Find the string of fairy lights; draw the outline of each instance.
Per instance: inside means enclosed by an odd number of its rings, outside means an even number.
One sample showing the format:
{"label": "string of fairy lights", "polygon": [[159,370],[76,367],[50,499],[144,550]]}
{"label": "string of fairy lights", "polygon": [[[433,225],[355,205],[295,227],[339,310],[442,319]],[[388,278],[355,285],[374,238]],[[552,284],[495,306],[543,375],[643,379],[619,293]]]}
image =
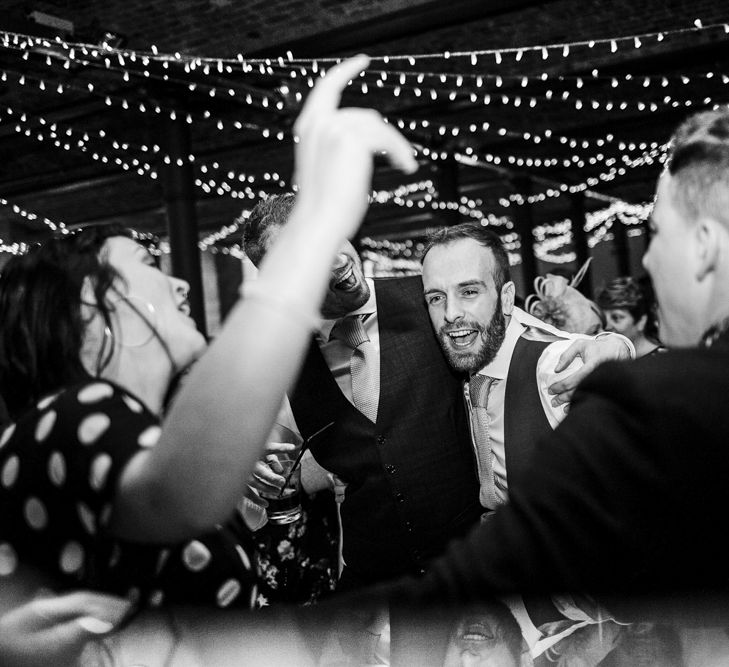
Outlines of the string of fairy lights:
{"label": "string of fairy lights", "polygon": [[[611,230],[615,224],[622,224],[628,228],[628,236],[642,233],[640,227],[645,224],[651,213],[652,203],[632,204],[616,200],[604,209],[588,213],[583,227],[587,233],[587,244],[590,249],[611,238]],[[384,274],[407,272],[419,272],[420,262],[425,245],[424,241],[408,240],[401,241],[385,240],[377,240],[367,236],[361,242],[363,259]],[[539,260],[554,264],[573,263],[576,259],[576,251],[564,249],[573,244],[572,229],[573,221],[567,218],[558,222],[547,225],[539,225],[534,228],[535,254]],[[510,231],[500,235],[508,254],[511,266],[521,264],[521,257],[519,253],[521,246],[520,236],[515,232]],[[508,229],[514,228],[509,217],[502,217],[498,224]]]}
{"label": "string of fairy lights", "polygon": [[[416,98],[424,97],[436,102],[446,97],[451,103],[460,98],[468,100],[470,104],[487,106],[494,105],[535,108],[541,105],[552,103],[567,104],[576,110],[611,111],[637,111],[643,113],[655,113],[661,111],[666,107],[677,108],[683,107],[690,108],[698,104],[710,104],[714,101],[710,96],[702,99],[677,99],[665,93],[657,100],[626,99],[602,100],[575,96],[574,91],[566,90],[556,91],[551,88],[539,93],[526,96],[521,94],[510,94],[494,91],[485,92],[467,87],[462,79],[457,78],[454,83],[456,88],[446,88],[424,87],[416,82],[422,77],[416,74],[410,74],[415,81],[409,84],[405,74],[401,73],[396,83],[384,83],[383,78],[375,79],[375,87],[380,90],[387,91],[395,98],[411,95]],[[369,85],[365,82],[360,84],[362,94],[369,93]],[[493,83],[497,89],[503,85],[503,79],[497,76]],[[722,86],[729,84],[729,77],[721,75]],[[702,79],[707,82],[715,76],[712,71]],[[642,87],[645,91],[645,81],[650,83],[650,79],[646,78]],[[661,77],[664,81],[668,84],[667,78]],[[526,78],[522,78],[522,82],[527,82]],[[584,81],[578,77],[577,82]],[[617,82],[615,77],[610,81]],[[688,83],[690,77],[685,77]],[[600,76],[592,79],[599,80]],[[578,83],[577,88],[582,88]]]}
{"label": "string of fairy lights", "polygon": [[[171,119],[183,118],[187,123],[206,122],[219,132],[246,131],[279,142],[293,139],[290,129],[277,125],[276,114],[295,108],[303,101],[304,91],[339,58],[296,58],[289,52],[276,58],[214,58],[160,51],[154,44],[147,50],[132,50],[0,31],[0,49],[18,52],[22,60],[45,64],[50,73],[75,70],[74,79],[56,81],[7,68],[0,72],[0,79],[50,95],[84,94],[100,97],[105,105],[140,114],[166,115]],[[556,74],[548,70],[587,51],[606,53],[649,48],[666,40],[700,34],[729,35],[729,23],[704,24],[698,19],[689,27],[631,35],[494,49],[374,56],[371,67],[350,85],[351,93],[364,95],[381,90],[392,96],[467,102],[482,107],[497,106],[530,109],[558,103],[580,111],[656,113],[666,108],[691,108],[721,105],[729,76],[719,71],[664,75],[605,75],[597,68],[586,75]],[[627,142],[610,133],[594,139],[572,137],[551,131],[526,132],[483,121],[458,124],[392,117],[388,121],[417,137],[418,156],[424,160],[454,160],[466,166],[480,161],[490,165],[535,169],[602,167],[600,172],[577,183],[556,183],[537,193],[513,193],[498,200],[504,210],[581,192],[626,175],[629,170],[662,162],[667,147],[657,142]],[[13,123],[15,133],[66,151],[77,150],[100,162],[156,180],[159,164],[192,165],[197,173],[193,184],[207,195],[255,200],[268,194],[260,186],[286,188],[288,183],[274,170],[257,175],[243,173],[217,162],[203,163],[197,156],[171,157],[157,146],[108,137],[103,130],[85,130],[6,107],[0,110],[0,123]],[[186,86],[189,93],[211,101],[234,99],[238,104],[271,114],[271,123],[228,120],[213,106],[189,112],[150,100],[134,100],[122,87],[136,79],[158,80]],[[509,217],[483,211],[481,200],[461,196],[458,201],[441,201],[431,179],[371,194],[371,203],[436,211],[449,210],[487,225],[513,228]],[[551,145],[572,149],[572,155],[532,155],[512,150],[502,154],[482,151],[478,145],[461,144],[453,151],[442,146],[444,141],[486,135],[518,140],[526,149]],[[625,202],[612,202],[605,220],[592,228],[589,215],[585,227],[591,243],[603,241],[614,220],[629,226],[645,220],[645,210],[639,207],[626,214]],[[550,225],[543,239],[535,232],[537,257],[551,261],[572,261],[554,253],[572,242],[564,221]],[[221,244],[239,229],[239,221],[222,227],[199,241],[201,250],[236,254],[240,247]],[[0,204],[14,215],[45,224],[50,230],[63,232],[67,227],[0,198]],[[715,83],[719,96],[691,94],[692,83]],[[515,254],[520,244],[517,233],[508,230],[503,239]],[[597,97],[594,87],[599,84],[615,92],[613,100]],[[263,89],[245,82],[249,76],[272,79]],[[21,245],[0,242],[0,252],[21,252]],[[90,78],[100,73],[117,78],[100,83]],[[527,64],[537,71],[514,73],[514,67]],[[439,145],[425,145],[423,134]],[[677,87],[686,94],[667,94]],[[78,71],[90,74],[86,82]],[[437,71],[439,63],[450,71]]]}
{"label": "string of fairy lights", "polygon": [[[283,188],[288,185],[277,172],[264,172],[259,176],[228,170],[222,180],[217,180],[207,174],[221,170],[221,164],[217,161],[210,164],[201,163],[193,153],[184,157],[173,157],[161,152],[159,145],[134,145],[108,138],[105,130],[80,131],[58,122],[52,122],[40,115],[33,116],[9,106],[0,107],[0,120],[9,119],[14,121],[14,131],[40,142],[49,142],[57,148],[66,151],[77,149],[90,155],[93,160],[106,164],[114,164],[126,171],[132,170],[155,181],[158,176],[157,170],[149,160],[153,158],[160,164],[181,166],[193,163],[203,176],[194,179],[194,184],[208,194],[214,191],[217,195],[241,199],[258,199],[268,194],[263,190],[254,191],[250,186],[260,181]],[[92,142],[105,144],[106,151],[93,148]],[[242,184],[244,189],[235,189],[230,183]],[[132,157],[130,150],[144,157]]]}
{"label": "string of fairy lights", "polygon": [[[587,242],[589,248],[593,248],[602,241],[609,240],[609,231],[616,222],[629,227],[643,226],[651,214],[652,204],[629,204],[617,200],[605,208],[587,214],[583,229],[588,233]],[[361,241],[363,259],[389,270],[409,272],[418,265],[424,246],[422,242],[407,240],[402,242],[364,237]],[[542,261],[559,264],[573,262],[576,256],[573,250],[555,254],[560,250],[572,244],[572,220],[566,219],[549,225],[540,225],[534,228],[535,254]],[[230,255],[239,259],[244,256],[240,244],[217,247],[213,245],[238,231],[241,223],[247,217],[248,211],[244,211],[239,219],[200,240],[198,246],[201,251]],[[507,230],[499,232],[513,266],[522,262],[519,253],[521,246],[519,234],[513,231],[514,224],[509,217],[490,214],[481,219],[482,224]],[[422,192],[424,188],[433,189],[433,181],[427,180],[402,186],[392,191],[374,191],[370,197],[371,202],[393,200],[407,193]],[[54,232],[69,233],[69,229],[63,222],[54,222],[47,218],[43,218],[4,198],[0,198],[0,206],[6,207],[30,221],[40,221]],[[157,254],[168,254],[170,250],[168,242],[160,241],[154,234],[137,232],[137,238],[149,242],[152,250]],[[6,243],[0,238],[0,253],[20,254],[26,252],[30,246],[25,243]],[[466,197],[462,197],[460,203],[465,203]]]}
{"label": "string of fairy lights", "polygon": [[[8,31],[0,31],[0,43],[3,47],[26,50],[30,47],[57,48],[70,60],[75,60],[77,56],[97,60],[107,68],[139,63],[143,68],[148,68],[151,63],[158,63],[165,68],[177,65],[188,71],[202,70],[204,74],[233,74],[236,70],[247,74],[258,70],[261,74],[272,73],[274,67],[310,67],[316,73],[326,66],[339,62],[341,58],[295,58],[289,50],[284,56],[264,58],[248,58],[240,53],[228,58],[161,52],[154,43],[148,50],[133,50],[115,47],[107,43],[97,44],[76,43],[57,37],[52,39],[27,35]],[[612,53],[628,48],[636,50],[643,48],[652,42],[659,43],[668,38],[700,32],[719,31],[729,34],[729,23],[713,23],[704,25],[701,19],[695,19],[692,26],[630,35],[523,46],[473,50],[373,56],[372,62],[384,64],[406,62],[412,67],[417,62],[433,60],[467,60],[475,68],[487,58],[492,65],[501,65],[511,59],[515,63],[521,62],[525,56],[535,56],[542,61],[560,57],[565,60],[582,48],[593,50],[603,48]]]}
{"label": "string of fairy lights", "polygon": [[[424,119],[407,121],[403,119],[391,119],[400,129],[413,131],[429,129],[436,137],[456,137],[468,134],[472,135],[492,132],[501,137],[515,138],[536,145],[548,140],[554,140],[571,148],[595,146],[599,147],[616,140],[612,135],[594,140],[579,140],[554,133],[548,130],[542,133],[519,132],[502,127],[492,126],[489,122],[471,123],[466,127],[456,125],[436,124]],[[287,133],[280,129],[275,129],[237,120],[232,123],[233,128],[258,131],[263,138],[275,137],[278,141],[283,141]],[[38,90],[52,92],[52,84],[46,85],[45,80],[25,74],[16,73],[16,79],[19,85],[37,85]],[[137,102],[136,110],[143,113],[167,114],[171,120],[175,120],[179,113],[174,109],[164,109],[158,104],[149,104],[149,110],[143,102]],[[129,102],[125,97],[99,92],[107,106],[113,106],[112,97],[121,108],[128,110],[135,104]],[[710,104],[711,98],[705,97],[701,100],[686,100],[685,105],[690,106],[694,104]],[[224,121],[218,118],[215,123],[217,129],[222,132],[226,127]],[[206,110],[201,114],[201,118],[215,120],[211,112]],[[66,84],[59,83],[55,92],[62,92],[70,87]],[[4,69],[0,74],[0,81],[8,81],[8,72]],[[186,112],[185,119],[188,124],[193,124],[193,116]],[[519,158],[507,155],[506,160],[511,163],[518,162]],[[464,152],[470,155],[474,153],[473,147],[465,146]],[[81,86],[76,85],[75,90],[81,90]],[[637,105],[645,105],[642,101]]]}

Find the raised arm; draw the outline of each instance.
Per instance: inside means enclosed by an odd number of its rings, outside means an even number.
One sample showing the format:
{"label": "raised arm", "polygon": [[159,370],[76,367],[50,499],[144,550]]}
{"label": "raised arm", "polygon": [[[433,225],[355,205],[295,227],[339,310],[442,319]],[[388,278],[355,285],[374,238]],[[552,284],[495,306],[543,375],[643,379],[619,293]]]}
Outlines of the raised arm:
{"label": "raised arm", "polygon": [[221,333],[190,374],[165,421],[158,445],[136,456],[124,470],[118,494],[113,529],[119,535],[154,541],[183,539],[226,519],[244,491],[245,483],[262,451],[285,391],[293,384],[318,312],[333,259],[343,240],[355,233],[366,210],[375,153],[386,152],[391,162],[410,173],[418,169],[410,144],[372,109],[338,108],[341,94],[348,81],[357,76],[369,64],[366,56],[357,56],[335,67],[313,88],[296,124],[296,178],[300,191],[292,217],[262,264],[258,280],[231,312]]}

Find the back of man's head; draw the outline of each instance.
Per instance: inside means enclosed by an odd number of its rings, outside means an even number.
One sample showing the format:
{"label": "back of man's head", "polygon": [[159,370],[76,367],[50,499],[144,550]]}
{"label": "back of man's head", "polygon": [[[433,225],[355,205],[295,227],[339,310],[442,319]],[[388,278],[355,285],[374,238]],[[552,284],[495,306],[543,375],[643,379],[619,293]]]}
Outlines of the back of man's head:
{"label": "back of man's head", "polygon": [[672,137],[667,169],[674,185],[674,203],[679,209],[688,223],[692,222],[703,216],[711,217],[729,229],[729,110],[723,110],[702,112],[692,116],[679,127]]}
{"label": "back of man's head", "polygon": [[272,195],[258,203],[251,211],[247,219],[242,216],[236,220],[242,230],[242,244],[244,252],[254,265],[259,266],[261,261],[267,252],[281,227],[287,222],[296,201],[295,195],[291,193],[280,195]]}

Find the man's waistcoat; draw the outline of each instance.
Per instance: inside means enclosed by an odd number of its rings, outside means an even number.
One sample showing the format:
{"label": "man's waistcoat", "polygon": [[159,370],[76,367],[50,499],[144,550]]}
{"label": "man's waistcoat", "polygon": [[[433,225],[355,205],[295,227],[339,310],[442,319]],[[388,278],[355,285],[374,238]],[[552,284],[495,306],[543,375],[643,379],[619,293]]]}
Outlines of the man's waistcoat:
{"label": "man's waistcoat", "polygon": [[348,483],[342,510],[344,533],[344,560],[354,576],[368,583],[406,573],[422,571],[428,559],[442,552],[450,538],[463,534],[480,517],[477,476],[458,378],[449,368],[432,331],[422,295],[422,283],[419,277],[375,280],[380,338],[380,394],[377,423],[370,422],[342,395],[315,341],[311,347],[290,402],[301,434],[306,437],[330,422],[335,424],[311,442],[312,453],[321,465]]}

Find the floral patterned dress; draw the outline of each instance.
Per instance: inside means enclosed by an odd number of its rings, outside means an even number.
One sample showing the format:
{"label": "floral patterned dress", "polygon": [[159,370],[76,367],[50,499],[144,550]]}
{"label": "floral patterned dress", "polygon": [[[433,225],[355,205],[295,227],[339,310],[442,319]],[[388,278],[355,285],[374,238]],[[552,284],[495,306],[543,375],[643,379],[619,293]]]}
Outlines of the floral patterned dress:
{"label": "floral patterned dress", "polygon": [[256,548],[256,560],[261,576],[258,596],[256,602],[257,606],[265,606],[282,602],[309,605],[332,592],[336,586],[338,555],[337,549],[338,525],[334,495],[328,491],[322,491],[311,496],[302,495],[302,517],[293,523],[280,525],[269,522],[254,534]]}

